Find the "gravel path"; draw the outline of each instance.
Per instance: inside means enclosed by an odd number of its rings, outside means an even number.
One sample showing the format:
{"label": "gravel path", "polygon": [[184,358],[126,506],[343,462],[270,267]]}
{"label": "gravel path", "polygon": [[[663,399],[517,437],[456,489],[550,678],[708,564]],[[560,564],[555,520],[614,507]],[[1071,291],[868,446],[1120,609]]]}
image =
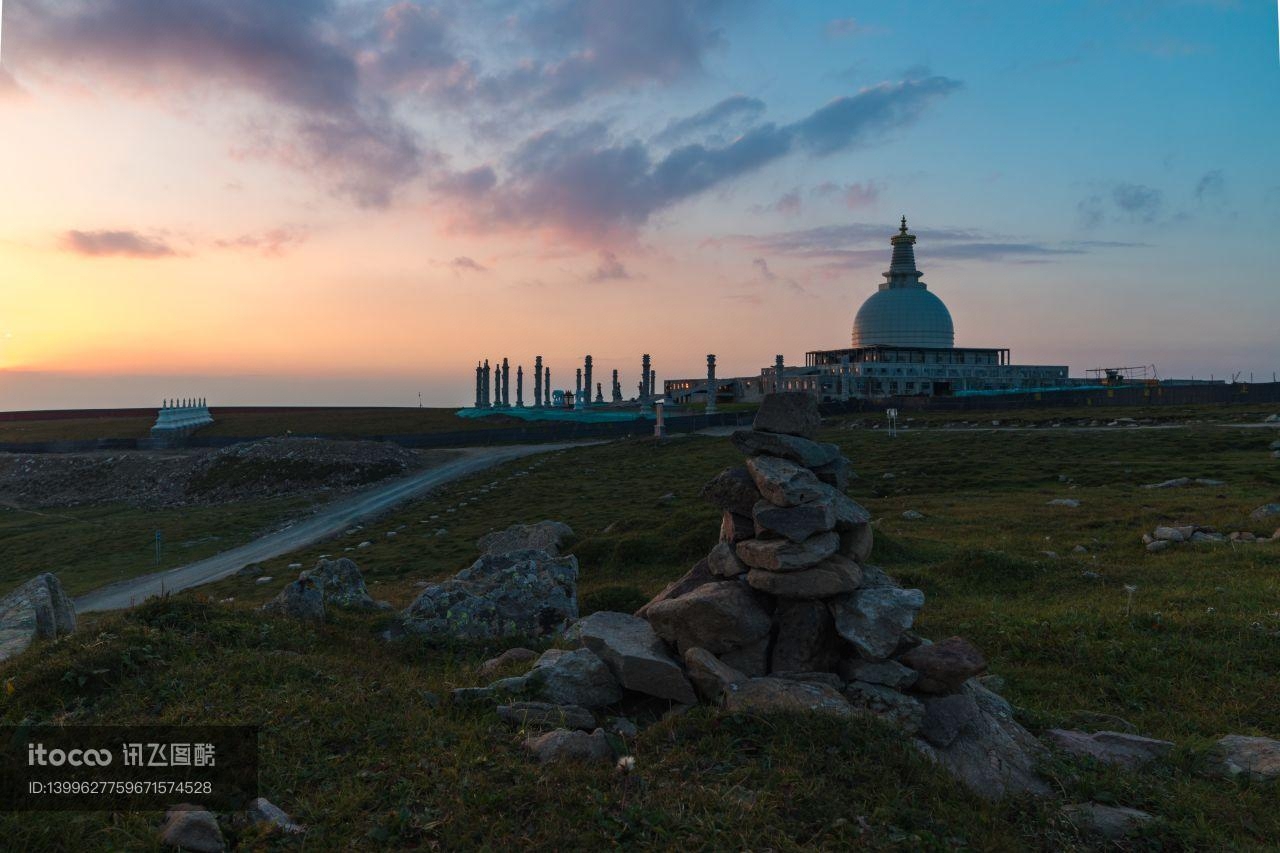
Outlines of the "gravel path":
{"label": "gravel path", "polygon": [[526,456],[582,445],[578,442],[467,449],[462,457],[408,477],[335,502],[307,519],[243,545],[187,565],[115,583],[88,593],[74,600],[77,612],[102,611],[128,608],[148,598],[190,588],[229,576],[247,564],[277,557],[342,532],[353,524],[375,517],[402,502],[420,495],[433,488],[495,465]]}

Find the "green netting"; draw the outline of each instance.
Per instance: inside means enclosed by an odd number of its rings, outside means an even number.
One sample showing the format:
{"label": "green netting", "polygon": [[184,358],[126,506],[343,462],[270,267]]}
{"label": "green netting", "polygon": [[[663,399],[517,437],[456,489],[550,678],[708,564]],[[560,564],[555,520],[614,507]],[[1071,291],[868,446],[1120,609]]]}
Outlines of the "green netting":
{"label": "green netting", "polygon": [[656,416],[652,413],[643,414],[637,409],[623,409],[593,408],[581,410],[525,407],[521,408],[512,407],[499,409],[464,408],[457,411],[457,416],[465,418],[482,418],[490,416],[503,416],[528,421],[546,421],[592,423],[627,421],[639,419],[653,420]]}

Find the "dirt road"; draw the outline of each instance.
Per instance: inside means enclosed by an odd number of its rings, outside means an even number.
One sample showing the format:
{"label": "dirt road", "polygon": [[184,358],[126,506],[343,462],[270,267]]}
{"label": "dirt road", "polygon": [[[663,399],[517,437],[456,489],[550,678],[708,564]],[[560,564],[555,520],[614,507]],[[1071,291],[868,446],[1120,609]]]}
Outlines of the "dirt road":
{"label": "dirt road", "polygon": [[446,483],[498,464],[526,456],[581,445],[580,442],[466,449],[462,458],[333,503],[313,516],[246,544],[187,565],[118,582],[85,594],[74,601],[77,612],[102,611],[128,608],[148,598],[193,587],[226,577],[248,564],[273,558],[342,532],[353,524],[379,515],[398,504]]}

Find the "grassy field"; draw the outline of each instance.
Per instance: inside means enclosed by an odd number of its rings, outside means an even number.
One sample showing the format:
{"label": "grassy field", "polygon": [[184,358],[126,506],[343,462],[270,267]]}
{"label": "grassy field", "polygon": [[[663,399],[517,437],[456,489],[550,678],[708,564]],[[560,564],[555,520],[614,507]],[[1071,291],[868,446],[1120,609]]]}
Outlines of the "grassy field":
{"label": "grassy field", "polygon": [[[0,506],[0,544],[5,558],[0,563],[0,592],[4,592],[41,572],[55,572],[70,593],[76,595],[119,580],[190,563],[246,542],[316,505],[306,498],[276,498],[214,506],[173,509],[143,509],[120,505],[31,510]],[[157,530],[162,536],[161,560],[157,564],[155,538]]]}
{"label": "grassy field", "polygon": [[[982,648],[1024,723],[1035,731],[1111,716],[1180,745],[1170,758],[1139,774],[1054,757],[1042,769],[1057,793],[1049,801],[990,804],[975,800],[877,724],[844,725],[813,719],[721,717],[703,708],[655,723],[620,749],[636,756],[636,772],[538,768],[519,749],[520,736],[488,710],[456,708],[438,701],[450,688],[484,683],[474,668],[505,645],[437,646],[417,638],[388,644],[376,638],[392,616],[339,614],[323,627],[300,627],[253,610],[279,587],[236,577],[127,613],[86,620],[81,633],[0,667],[0,722],[248,722],[262,725],[262,793],[311,828],[307,849],[519,847],[597,849],[607,846],[798,848],[1061,850],[1085,844],[1056,814],[1059,804],[1087,799],[1141,808],[1160,817],[1129,849],[1273,849],[1280,832],[1275,787],[1222,782],[1201,773],[1206,745],[1226,733],[1280,736],[1280,711],[1272,689],[1280,657],[1280,544],[1188,546],[1148,555],[1139,537],[1160,522],[1191,522],[1267,534],[1276,526],[1249,522],[1249,510],[1280,498],[1280,466],[1265,449],[1280,431],[1203,426],[1188,429],[994,432],[909,431],[892,440],[879,431],[833,427],[825,436],[841,445],[861,476],[848,490],[878,519],[874,561],[928,596],[918,626],[927,637],[966,636]],[[263,565],[277,580],[289,576],[286,566],[373,541],[355,555],[375,597],[407,605],[422,581],[445,577],[472,562],[478,535],[514,522],[556,517],[575,528],[582,610],[631,609],[684,570],[714,544],[719,517],[696,497],[702,482],[740,457],[725,439],[686,437],[663,443],[627,441],[523,460],[453,484],[348,536]],[[153,847],[156,814],[0,815],[0,835],[12,849]],[[1222,486],[1146,491],[1140,485],[1180,476],[1224,479]],[[300,849],[300,842],[244,835],[250,849]],[[629,710],[643,722],[662,710],[646,705]],[[1047,505],[1064,496],[1081,501],[1076,508]],[[925,513],[922,521],[901,518],[907,508]]]}

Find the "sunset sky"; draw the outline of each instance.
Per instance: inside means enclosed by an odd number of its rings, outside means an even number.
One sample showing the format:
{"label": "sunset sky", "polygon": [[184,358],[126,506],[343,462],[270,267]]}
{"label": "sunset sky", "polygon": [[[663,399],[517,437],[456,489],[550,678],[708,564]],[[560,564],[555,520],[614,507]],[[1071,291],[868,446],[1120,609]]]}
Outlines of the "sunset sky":
{"label": "sunset sky", "polygon": [[899,215],[908,215],[926,282],[951,308],[958,346],[1010,346],[1016,363],[1069,364],[1073,376],[1102,365],[1155,364],[1163,376],[1270,376],[1280,369],[1280,98],[1276,4],[1270,0],[1074,0],[1070,2],[695,2],[612,0],[393,2],[378,0],[4,0],[0,100],[0,409],[155,405],[162,397],[207,396],[211,404],[418,404],[469,404],[476,360],[508,358],[528,369],[540,353],[563,388],[588,352],[601,379],[618,367],[626,392],[635,389],[641,353],[651,352],[659,379],[700,375],[713,351],[723,376],[755,374],[779,352],[797,364],[806,350],[848,346],[853,313],[881,279]]}

